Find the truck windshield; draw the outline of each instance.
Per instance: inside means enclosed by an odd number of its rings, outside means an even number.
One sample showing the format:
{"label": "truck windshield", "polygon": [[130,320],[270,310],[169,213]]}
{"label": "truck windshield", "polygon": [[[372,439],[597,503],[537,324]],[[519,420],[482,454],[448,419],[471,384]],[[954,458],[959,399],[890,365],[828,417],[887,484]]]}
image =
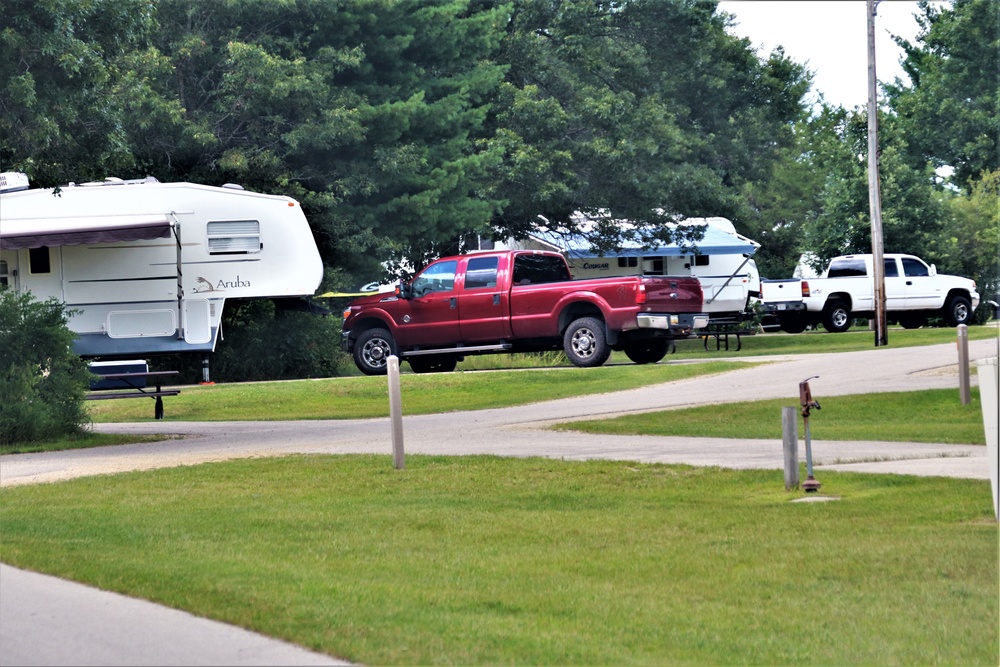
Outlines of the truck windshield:
{"label": "truck windshield", "polygon": [[513,281],[515,285],[548,283],[566,281],[570,280],[569,272],[565,262],[561,257],[548,255],[534,255],[522,254],[516,256],[514,264]]}

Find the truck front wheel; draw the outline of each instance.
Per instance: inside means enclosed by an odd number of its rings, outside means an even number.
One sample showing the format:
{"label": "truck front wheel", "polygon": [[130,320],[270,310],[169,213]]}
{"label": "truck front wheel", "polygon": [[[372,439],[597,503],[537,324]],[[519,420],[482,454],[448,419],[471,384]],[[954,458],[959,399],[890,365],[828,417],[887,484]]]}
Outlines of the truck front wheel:
{"label": "truck front wheel", "polygon": [[624,351],[627,357],[636,364],[645,364],[656,363],[662,360],[668,352],[670,341],[666,339],[650,339],[628,343],[624,347]]}
{"label": "truck front wheel", "polygon": [[823,324],[825,329],[830,332],[842,332],[847,331],[850,327],[853,319],[848,304],[841,300],[835,300],[826,305],[823,312]]}
{"label": "truck front wheel", "polygon": [[572,363],[579,367],[596,367],[605,363],[610,356],[611,350],[607,344],[604,325],[601,320],[591,317],[584,317],[573,321],[565,331],[563,341],[564,352]]}
{"label": "truck front wheel", "polygon": [[387,375],[387,360],[389,356],[397,354],[395,343],[390,332],[383,328],[372,328],[360,334],[353,348],[353,357],[356,365],[365,375]]}
{"label": "truck front wheel", "polygon": [[961,324],[968,325],[972,314],[971,302],[967,297],[960,295],[954,295],[948,299],[943,315],[945,320],[949,326],[956,327]]}

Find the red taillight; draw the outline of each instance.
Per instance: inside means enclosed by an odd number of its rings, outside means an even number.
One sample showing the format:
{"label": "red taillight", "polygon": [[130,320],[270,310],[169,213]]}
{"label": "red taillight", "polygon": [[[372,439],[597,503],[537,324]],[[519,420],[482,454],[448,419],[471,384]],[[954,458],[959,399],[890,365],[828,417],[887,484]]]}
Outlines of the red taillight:
{"label": "red taillight", "polygon": [[646,287],[644,283],[639,283],[636,294],[636,304],[644,304],[647,302],[647,298]]}
{"label": "red taillight", "polygon": [[801,283],[801,296],[805,298],[810,296],[809,286],[807,281],[803,280]]}

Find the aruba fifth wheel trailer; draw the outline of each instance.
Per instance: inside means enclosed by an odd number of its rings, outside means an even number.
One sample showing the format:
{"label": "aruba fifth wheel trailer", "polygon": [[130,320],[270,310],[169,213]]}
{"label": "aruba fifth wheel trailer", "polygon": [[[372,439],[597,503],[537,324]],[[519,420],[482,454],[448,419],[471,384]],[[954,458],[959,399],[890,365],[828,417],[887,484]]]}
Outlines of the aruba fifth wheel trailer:
{"label": "aruba fifth wheel trailer", "polygon": [[217,187],[188,183],[162,183],[153,178],[127,181],[116,179],[44,189],[30,189],[24,174],[0,174],[0,284],[42,300],[54,297],[64,303],[71,313],[68,327],[77,334],[75,351],[83,357],[130,357],[177,352],[212,352],[216,346],[225,299],[301,297],[314,295],[322,278],[323,266],[310,228],[298,202],[292,198],[250,192],[233,185]]}

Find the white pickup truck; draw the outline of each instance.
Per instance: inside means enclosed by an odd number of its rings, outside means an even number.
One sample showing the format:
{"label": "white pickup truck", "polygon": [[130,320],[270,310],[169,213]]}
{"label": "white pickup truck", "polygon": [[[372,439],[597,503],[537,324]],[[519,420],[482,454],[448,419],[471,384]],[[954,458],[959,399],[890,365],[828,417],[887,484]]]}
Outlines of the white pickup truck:
{"label": "white pickup truck", "polygon": [[[783,330],[790,333],[798,333],[821,322],[828,332],[844,332],[850,327],[855,317],[875,318],[873,266],[873,256],[868,253],[835,257],[821,278],[813,279],[763,280],[761,302],[765,314],[774,316]],[[917,328],[927,323],[929,317],[941,316],[950,327],[970,323],[974,309],[979,305],[980,298],[974,281],[962,277],[938,274],[935,267],[912,255],[887,253],[883,256],[887,320],[895,321],[905,328]]]}

